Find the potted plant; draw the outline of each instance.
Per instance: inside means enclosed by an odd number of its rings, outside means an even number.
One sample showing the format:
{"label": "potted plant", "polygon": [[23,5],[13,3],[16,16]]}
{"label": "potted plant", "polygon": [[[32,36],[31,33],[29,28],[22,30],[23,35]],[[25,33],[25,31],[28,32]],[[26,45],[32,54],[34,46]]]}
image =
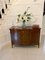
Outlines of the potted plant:
{"label": "potted plant", "polygon": [[27,13],[27,12],[30,7],[26,8],[28,9],[21,15],[21,14],[16,15],[18,16],[17,19],[18,22],[22,21],[23,24],[22,25],[23,27],[27,26],[24,24],[29,21],[30,19],[31,21],[31,13]]}

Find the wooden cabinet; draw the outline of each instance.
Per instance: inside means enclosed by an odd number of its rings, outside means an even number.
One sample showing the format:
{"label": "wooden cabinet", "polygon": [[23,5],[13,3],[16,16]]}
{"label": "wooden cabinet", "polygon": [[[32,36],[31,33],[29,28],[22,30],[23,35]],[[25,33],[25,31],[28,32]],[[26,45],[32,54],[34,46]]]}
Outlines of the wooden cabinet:
{"label": "wooden cabinet", "polygon": [[10,29],[11,40],[12,48],[13,46],[14,45],[22,45],[26,46],[31,45],[38,45],[39,48],[39,46],[40,34],[40,29],[38,25],[33,25],[35,26],[30,26],[24,27],[26,28],[12,26]]}

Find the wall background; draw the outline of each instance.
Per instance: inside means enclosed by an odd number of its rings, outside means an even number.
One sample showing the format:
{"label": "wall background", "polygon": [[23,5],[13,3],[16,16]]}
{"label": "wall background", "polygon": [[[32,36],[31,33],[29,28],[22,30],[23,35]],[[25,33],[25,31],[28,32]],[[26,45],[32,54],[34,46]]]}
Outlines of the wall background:
{"label": "wall background", "polygon": [[[19,0],[19,2],[15,4],[15,9],[12,10],[16,13],[14,14],[15,18],[16,21],[17,17],[17,16],[20,12],[20,14],[24,14],[22,13],[28,8],[26,7],[30,7],[29,12],[31,12],[32,13],[34,17],[32,19],[32,24],[38,24],[39,24],[39,25],[42,29],[42,25],[43,13],[43,6],[44,0],[35,0],[37,1],[32,0],[28,0],[24,1],[25,0]],[[30,22],[28,22],[27,25],[30,25]],[[33,23],[33,20],[35,20],[35,22]],[[21,21],[20,23],[18,25],[21,25]],[[16,23],[13,24],[17,25]]]}
{"label": "wall background", "polygon": [[[11,13],[10,13],[12,17],[11,19],[14,20],[13,21],[14,26],[15,25],[19,25],[18,26],[22,24],[22,22],[18,23],[16,23],[18,13],[19,14],[23,14],[24,12],[27,8],[28,7],[30,7],[29,11],[28,12],[28,13],[32,13],[33,16],[31,21],[29,22],[25,24],[30,25],[30,23],[31,22],[31,24],[39,24],[39,25],[42,29],[42,25],[43,15],[43,10],[44,6],[43,8],[44,4],[44,0],[35,0],[37,1],[33,0],[25,0],[27,1],[23,0],[18,0],[14,2]],[[2,7],[0,4],[0,9],[1,7],[0,11],[1,10],[3,6],[5,8],[4,4],[7,3],[8,5],[8,0],[1,0],[3,1],[0,0],[1,2],[0,3],[2,3]],[[9,21],[11,22],[11,20]],[[11,0],[11,1],[12,1],[13,0]],[[14,18],[14,16],[15,16],[15,17]],[[13,18],[14,19],[12,19],[12,18]],[[14,22],[15,22],[15,23],[14,24]],[[12,24],[13,23],[11,23],[11,24]]]}

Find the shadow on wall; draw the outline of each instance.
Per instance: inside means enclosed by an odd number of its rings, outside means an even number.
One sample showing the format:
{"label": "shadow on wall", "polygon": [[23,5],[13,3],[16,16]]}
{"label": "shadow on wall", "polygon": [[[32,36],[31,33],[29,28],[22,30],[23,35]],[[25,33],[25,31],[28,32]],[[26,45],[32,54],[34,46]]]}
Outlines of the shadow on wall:
{"label": "shadow on wall", "polygon": [[0,20],[2,17],[2,15],[0,11]]}
{"label": "shadow on wall", "polygon": [[[4,2],[5,8],[3,7],[2,9],[1,7],[0,15],[0,19],[2,19],[2,15],[5,14],[5,9],[9,8],[8,7],[8,3],[7,5],[8,1],[7,3]],[[10,0],[8,0],[9,2],[10,4]],[[0,2],[0,4],[1,4],[1,3]]]}
{"label": "shadow on wall", "polygon": [[45,15],[45,1],[44,3],[44,7],[43,16]]}

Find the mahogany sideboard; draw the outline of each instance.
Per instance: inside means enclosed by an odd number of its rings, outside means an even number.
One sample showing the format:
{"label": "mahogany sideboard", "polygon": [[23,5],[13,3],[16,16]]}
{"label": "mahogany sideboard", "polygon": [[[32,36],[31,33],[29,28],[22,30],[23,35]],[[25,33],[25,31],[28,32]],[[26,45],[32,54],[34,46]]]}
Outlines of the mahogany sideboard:
{"label": "mahogany sideboard", "polygon": [[40,30],[41,28],[37,25],[33,25],[35,26],[28,26],[24,28],[20,27],[12,26],[10,29],[11,40],[11,44],[13,48],[13,45],[21,45],[25,46],[32,45],[38,45],[39,48],[40,36]]}

